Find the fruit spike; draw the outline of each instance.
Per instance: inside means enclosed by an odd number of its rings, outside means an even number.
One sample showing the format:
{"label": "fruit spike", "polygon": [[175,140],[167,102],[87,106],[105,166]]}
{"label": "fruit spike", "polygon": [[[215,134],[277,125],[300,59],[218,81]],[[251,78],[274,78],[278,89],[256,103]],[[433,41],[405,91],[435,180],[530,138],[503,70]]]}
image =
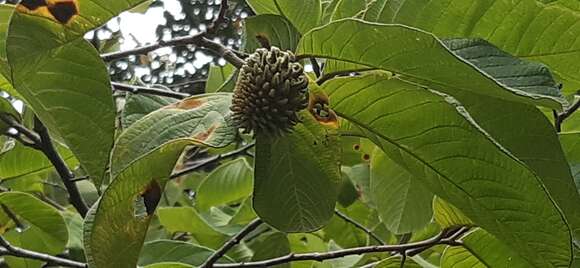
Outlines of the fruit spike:
{"label": "fruit spike", "polygon": [[240,70],[240,74],[235,87],[231,110],[232,110],[234,123],[246,133],[267,133],[273,135],[280,135],[291,130],[298,123],[298,112],[306,108],[308,103],[308,80],[303,71],[302,65],[297,61],[293,53],[289,51],[282,51],[278,48],[272,46],[269,50],[262,48],[249,56]]}

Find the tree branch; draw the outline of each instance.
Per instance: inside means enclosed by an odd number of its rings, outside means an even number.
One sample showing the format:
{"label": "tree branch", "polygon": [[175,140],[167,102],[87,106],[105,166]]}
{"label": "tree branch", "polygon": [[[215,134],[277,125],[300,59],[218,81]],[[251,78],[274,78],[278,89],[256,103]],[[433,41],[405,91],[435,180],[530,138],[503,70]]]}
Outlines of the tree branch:
{"label": "tree branch", "polygon": [[325,82],[338,76],[344,76],[348,75],[352,73],[368,71],[376,70],[376,68],[372,68],[368,67],[370,68],[365,68],[354,70],[347,70],[334,72],[328,73],[323,73],[321,76],[320,75],[316,81],[317,85],[321,85]]}
{"label": "tree branch", "polygon": [[562,125],[564,121],[580,108],[580,98],[575,101],[575,103],[563,112],[559,114],[556,115],[555,111],[555,127],[557,132],[561,132],[562,128]]}
{"label": "tree branch", "polygon": [[209,34],[215,34],[219,31],[222,24],[227,23],[227,19],[226,15],[229,8],[229,5],[228,0],[222,0],[220,6],[219,12],[217,16],[210,25],[210,26],[207,30],[208,35]]}
{"label": "tree branch", "polygon": [[178,92],[159,89],[146,87],[115,82],[110,82],[114,89],[122,91],[129,92],[136,94],[146,94],[159,96],[168,97],[179,99],[183,99],[188,97],[191,95],[184,93]]}
{"label": "tree branch", "polygon": [[316,58],[311,57],[310,60],[311,66],[312,64],[313,72],[315,73],[316,77],[320,77],[321,75],[321,70],[320,66],[317,61]]}
{"label": "tree branch", "polygon": [[190,167],[178,171],[170,176],[170,179],[174,179],[189,173],[194,172],[207,165],[218,162],[218,161],[226,159],[235,157],[240,155],[247,154],[248,150],[254,147],[255,143],[250,144],[246,145],[235,150],[227,153],[206,158],[202,160]]}
{"label": "tree branch", "polygon": [[213,267],[220,268],[256,267],[269,267],[275,265],[297,261],[308,261],[308,260],[321,262],[325,260],[334,259],[352,255],[359,255],[368,253],[385,252],[405,252],[412,249],[421,248],[428,248],[437,245],[461,245],[460,241],[452,240],[450,236],[455,233],[444,230],[444,231],[429,239],[417,242],[397,245],[378,245],[345,249],[327,252],[304,253],[298,254],[292,253],[284,256],[261,261],[223,264],[214,264]]}
{"label": "tree branch", "polygon": [[12,256],[43,261],[50,265],[69,267],[85,268],[89,266],[85,263],[78,262],[41,253],[28,250],[12,246],[10,243],[0,236],[0,246],[4,247],[0,249],[0,256]]}
{"label": "tree branch", "polygon": [[9,116],[4,116],[0,115],[0,119],[6,123],[11,127],[17,130],[19,134],[23,135],[27,138],[31,140],[31,143],[23,142],[24,146],[29,146],[42,152],[49,160],[61,178],[69,195],[69,201],[83,217],[87,214],[88,208],[81,196],[76,184],[72,180],[75,178],[73,173],[69,169],[55,147],[46,128],[39,119],[35,116],[34,123],[35,132],[31,131]]}
{"label": "tree branch", "polygon": [[194,35],[179,37],[166,41],[161,40],[157,43],[151,45],[139,47],[131,50],[110,53],[102,54],[101,58],[107,62],[123,58],[131,55],[144,54],[163,47],[173,47],[189,45],[191,44],[211,50],[218,55],[222,57],[227,61],[239,69],[244,63],[243,57],[246,55],[244,54],[228,48],[217,42],[212,41],[206,38],[208,34],[214,34],[219,30],[221,25],[227,20],[226,16],[229,6],[227,0],[222,0],[219,12],[217,17],[211,24],[207,31]]}
{"label": "tree branch", "polygon": [[47,129],[37,117],[35,117],[34,127],[40,138],[40,146],[41,150],[55,168],[68,192],[70,202],[80,214],[83,218],[89,210],[81,195],[75,183],[72,180],[76,178],[69,169],[64,161],[57,151],[51,139]]}
{"label": "tree branch", "polygon": [[214,263],[218,261],[222,257],[233,247],[241,242],[244,237],[253,231],[263,223],[262,219],[257,218],[251,222],[224,244],[221,248],[216,251],[199,267],[202,268],[214,267]]}
{"label": "tree branch", "polygon": [[335,209],[335,215],[336,215],[345,221],[351,224],[357,228],[363,231],[382,245],[386,245],[386,242],[379,237],[373,232],[361,224],[357,222],[353,219],[344,214],[338,210]]}

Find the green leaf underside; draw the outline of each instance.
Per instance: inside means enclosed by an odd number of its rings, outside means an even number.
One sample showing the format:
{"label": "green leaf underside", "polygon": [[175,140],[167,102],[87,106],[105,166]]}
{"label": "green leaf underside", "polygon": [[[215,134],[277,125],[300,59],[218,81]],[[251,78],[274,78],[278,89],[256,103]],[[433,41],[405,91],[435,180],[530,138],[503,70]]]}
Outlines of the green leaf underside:
{"label": "green leaf underside", "polygon": [[121,134],[116,143],[111,160],[112,178],[133,161],[171,140],[182,138],[191,138],[201,144],[213,147],[222,147],[227,145],[235,138],[235,129],[228,118],[230,114],[229,106],[231,102],[231,93],[213,93],[191,97],[153,112],[142,118]]}
{"label": "green leaf underside", "polygon": [[141,200],[137,201],[140,195],[147,190],[148,185],[156,183],[161,191],[164,189],[165,183],[184,148],[188,145],[196,144],[195,140],[179,139],[168,142],[138,159],[121,170],[89,213],[85,221],[84,236],[85,254],[90,267],[100,268],[105,267],[135,267],[152,215],[135,215],[136,206],[135,202],[144,202]]}
{"label": "green leaf underside", "polygon": [[8,62],[11,68],[11,82],[20,95],[52,132],[63,138],[96,184],[100,186],[109,158],[109,152],[113,145],[115,112],[108,72],[97,51],[83,37],[84,33],[102,24],[126,9],[129,9],[144,1],[120,1],[110,0],[108,1],[83,1],[80,5],[80,14],[73,17],[66,26],[46,17],[26,14],[19,10],[13,14],[10,24],[6,47]]}
{"label": "green leaf underside", "polygon": [[6,52],[6,39],[10,20],[14,9],[13,5],[0,4],[0,90],[6,91],[15,97],[19,95],[14,91],[9,81],[10,74],[9,67],[7,63]]}
{"label": "green leaf underside", "polygon": [[559,136],[560,141],[568,162],[574,178],[576,186],[576,189],[580,189],[580,132],[569,132],[565,133],[560,133]]}
{"label": "green leaf underside", "polygon": [[580,33],[580,24],[578,24],[578,10],[576,1],[553,1],[549,4],[543,4],[538,1],[496,1],[476,0],[472,1],[454,0],[408,0],[396,1],[378,0],[373,3],[366,15],[365,20],[386,23],[399,23],[419,28],[432,33],[442,38],[469,37],[482,38],[498,46],[502,49],[518,57],[541,62],[549,65],[555,75],[562,79],[567,93],[577,90],[580,85],[580,79],[576,71],[580,68],[580,45],[576,38]]}
{"label": "green leaf underside", "polygon": [[322,6],[319,0],[248,0],[247,2],[257,14],[273,14],[285,16],[302,34],[313,28],[319,25],[322,14]]}
{"label": "green leaf underside", "polygon": [[563,98],[547,66],[543,64],[522,60],[512,56],[486,41],[482,39],[446,39],[442,41],[449,50],[466,60],[490,76],[503,85],[512,88],[533,94],[552,96]]}
{"label": "green leaf underside", "polygon": [[373,203],[376,204],[378,213],[380,217],[390,231],[396,234],[400,234],[411,233],[420,230],[430,222],[433,215],[432,205],[433,199],[433,194],[422,185],[422,180],[415,177],[390,159],[382,152],[378,150],[373,153],[371,164],[371,173],[370,186]]}
{"label": "green leaf underside", "polygon": [[[17,142],[12,150],[0,154],[0,180],[10,180],[24,178],[31,175],[43,174],[54,169],[54,167],[42,152],[29,147],[27,147]],[[78,163],[70,151],[66,148],[57,144],[58,151],[63,159],[70,167],[74,167]]]}
{"label": "green leaf underside", "polygon": [[[158,240],[150,242],[144,244],[139,261],[139,266],[147,266],[155,263],[168,262],[173,262],[187,264],[194,266],[200,266],[208,257],[214,253],[214,250],[187,242],[170,240]],[[234,262],[227,257],[223,257],[219,262],[221,262]]]}
{"label": "green leaf underside", "polygon": [[121,117],[121,123],[124,130],[143,117],[152,112],[165,106],[169,105],[178,101],[178,99],[167,97],[145,94],[128,94],[124,108]]}
{"label": "green leaf underside", "polygon": [[322,57],[366,65],[370,67],[382,69],[406,76],[421,84],[443,92],[450,90],[465,91],[476,94],[498,98],[510,101],[520,102],[560,109],[564,101],[556,96],[551,96],[527,93],[516,89],[503,86],[488,75],[482,72],[466,61],[458,57],[447,49],[442,42],[429,33],[402,25],[390,25],[371,23],[355,19],[343,19],[312,30],[304,35],[298,46],[298,54],[302,56]]}
{"label": "green leaf underside", "polygon": [[[48,254],[59,254],[64,250],[68,240],[68,233],[66,224],[63,217],[56,209],[40,200],[32,195],[18,192],[8,192],[0,194],[0,204],[5,206],[22,220],[26,227],[22,232],[15,229],[10,230],[3,235],[9,242],[15,246],[24,248],[30,250]],[[12,267],[41,267],[42,262],[14,257],[5,257],[8,264]]]}
{"label": "green leaf underside", "polygon": [[[574,181],[551,122],[534,106],[506,101],[484,96],[477,96],[461,91],[449,91],[462,104],[477,123],[498,142],[533,170],[541,179],[551,196],[563,211],[576,237],[580,237],[580,211],[578,207],[580,203],[580,197],[574,187]],[[553,80],[548,70],[543,65],[521,61],[510,56],[482,40],[452,39],[444,42],[455,53],[491,75],[509,87],[521,89],[525,91],[559,94],[559,90],[555,88]]]}
{"label": "green leaf underside", "polygon": [[148,192],[151,199],[159,198],[167,180],[184,148],[189,145],[203,145],[215,147],[227,146],[235,136],[235,130],[225,121],[224,116],[228,111],[231,94],[209,94],[189,98],[156,111],[142,118],[122,133],[117,141],[111,158],[112,182],[100,199],[93,213],[85,223],[85,244],[87,259],[91,267],[135,267],[151,217],[150,213],[157,203],[144,199],[136,201],[149,208],[148,215],[137,215],[135,200],[144,193]]}
{"label": "green leaf underside", "polygon": [[[16,120],[20,122],[21,118],[20,114],[16,111],[11,102],[7,99],[1,96],[0,97],[0,116],[7,116],[11,117]],[[4,133],[11,127],[7,124],[2,120],[0,120],[0,135],[4,134]]]}
{"label": "green leaf underside", "polygon": [[[252,261],[257,261],[269,259],[278,257],[286,255],[291,253],[289,241],[285,233],[278,232],[274,232],[269,234],[265,235],[259,237],[254,241],[249,246],[253,251]],[[289,263],[284,264],[275,266],[277,268],[291,267]]]}
{"label": "green leaf underside", "polygon": [[295,51],[297,45],[301,36],[297,29],[284,17],[278,15],[266,14],[265,15],[261,15],[250,17],[245,20],[245,28],[246,44],[245,51],[251,53],[255,51],[258,48],[262,47],[256,38],[257,36],[266,37],[271,46],[275,46],[283,50]]}
{"label": "green leaf underside", "polygon": [[570,232],[559,211],[540,183],[538,178],[525,166],[499,146],[473,122],[462,107],[450,97],[409,84],[403,81],[372,74],[361,77],[334,79],[324,85],[335,111],[340,115],[362,127],[370,138],[386,152],[393,160],[423,180],[432,191],[463,211],[467,216],[505,243],[517,249],[519,254],[532,265],[538,267],[567,267],[570,261]]}
{"label": "green leaf underside", "polygon": [[472,231],[462,238],[464,245],[463,247],[448,247],[444,252],[442,256],[441,263],[441,268],[448,267],[452,268],[469,267],[508,267],[513,268],[522,267],[530,267],[527,263],[517,255],[513,254],[512,250],[483,229],[478,228]]}
{"label": "green leaf underside", "polygon": [[470,226],[474,225],[472,221],[468,218],[457,208],[438,197],[435,197],[433,201],[434,220],[437,224],[443,228],[447,228],[455,226]]}
{"label": "green leaf underside", "polygon": [[279,230],[286,232],[304,232],[313,231],[322,227],[329,221],[333,214],[334,207],[337,200],[337,189],[341,181],[340,172],[338,165],[340,157],[338,139],[333,133],[323,127],[306,111],[302,111],[301,115],[303,122],[294,127],[293,131],[279,138],[259,134],[256,139],[256,155],[255,166],[253,204],[256,213],[266,222]]}
{"label": "green leaf underside", "polygon": [[221,165],[209,174],[201,183],[198,188],[197,193],[196,206],[202,210],[206,210],[213,206],[223,205],[246,198],[251,194],[253,186],[253,170],[245,159],[241,158]]}
{"label": "green leaf underside", "polygon": [[193,207],[165,207],[158,209],[157,214],[161,224],[169,233],[186,232],[191,234],[193,238],[201,244],[209,247],[216,248],[222,245],[226,238],[225,235],[217,230],[204,219],[199,214]]}
{"label": "green leaf underside", "polygon": [[205,87],[205,93],[224,92],[231,92],[232,90],[227,91],[224,87],[230,82],[230,80],[234,77],[237,70],[234,66],[230,64],[226,64],[225,66],[213,65],[213,63],[210,67],[208,76]]}

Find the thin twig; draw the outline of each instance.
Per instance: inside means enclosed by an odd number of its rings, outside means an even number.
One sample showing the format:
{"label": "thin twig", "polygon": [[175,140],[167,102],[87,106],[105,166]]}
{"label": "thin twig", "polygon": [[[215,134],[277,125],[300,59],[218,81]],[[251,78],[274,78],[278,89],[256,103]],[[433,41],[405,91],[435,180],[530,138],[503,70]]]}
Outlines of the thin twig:
{"label": "thin twig", "polygon": [[336,215],[345,221],[351,224],[357,228],[363,231],[382,245],[386,245],[386,242],[379,237],[373,232],[361,224],[357,222],[353,219],[344,214],[338,210],[335,209],[335,215]]}
{"label": "thin twig", "polygon": [[178,92],[159,89],[146,87],[115,82],[110,82],[114,89],[122,91],[130,92],[134,94],[146,94],[159,96],[168,97],[179,99],[183,99],[190,96],[189,94]]}
{"label": "thin twig", "polygon": [[174,179],[189,173],[194,172],[210,164],[215,163],[221,160],[232,158],[241,155],[246,154],[248,150],[254,147],[255,143],[251,143],[233,151],[219,155],[214,156],[201,160],[196,164],[192,166],[176,172],[169,177],[172,179]]}
{"label": "thin twig", "polygon": [[353,73],[367,71],[375,70],[377,68],[361,68],[363,69],[351,70],[339,71],[335,72],[327,73],[322,74],[316,81],[317,84],[320,85],[329,80],[338,76],[345,76]]}
{"label": "thin twig", "polygon": [[50,161],[61,178],[69,196],[69,201],[82,216],[83,217],[87,214],[88,208],[81,195],[75,183],[72,181],[75,177],[73,173],[69,169],[64,161],[57,151],[52,141],[47,129],[38,118],[35,117],[35,130],[40,137],[40,142],[41,150]]}
{"label": "thin twig", "polygon": [[316,59],[312,57],[311,56],[310,60],[313,70],[317,78],[321,76],[321,70],[319,65]]}
{"label": "thin twig", "polygon": [[562,113],[558,114],[555,118],[555,127],[557,132],[561,132],[562,129],[562,125],[564,121],[580,108],[580,98],[576,100],[574,104],[567,109]]}
{"label": "thin twig", "polygon": [[18,218],[16,214],[4,204],[0,204],[1,207],[3,211],[14,223],[17,229],[24,230],[26,227]]}
{"label": "thin twig", "polygon": [[218,261],[222,257],[233,247],[241,242],[244,237],[253,231],[263,223],[263,222],[259,217],[251,222],[247,225],[229,240],[219,249],[212,254],[200,267],[203,268],[213,267],[214,263]]}
{"label": "thin twig", "polygon": [[368,253],[385,252],[402,252],[417,248],[426,248],[438,245],[456,245],[460,242],[448,239],[449,232],[444,231],[429,239],[417,242],[397,245],[377,245],[345,249],[327,252],[300,253],[300,254],[293,253],[283,256],[262,261],[220,264],[214,264],[213,267],[222,268],[255,267],[268,267],[280,264],[298,261],[308,261],[308,260],[321,262],[325,260],[334,259],[352,255],[359,255]]}
{"label": "thin twig", "polygon": [[111,61],[123,58],[132,55],[145,54],[163,47],[173,47],[189,45],[195,45],[199,47],[207,48],[222,57],[237,68],[241,68],[244,63],[243,57],[245,57],[245,54],[226,47],[220,43],[212,41],[205,37],[209,34],[213,34],[219,30],[220,26],[227,19],[225,15],[229,7],[227,0],[222,0],[219,13],[215,20],[211,24],[207,31],[194,35],[179,37],[166,41],[161,40],[157,43],[151,45],[139,47],[131,50],[109,53],[101,55],[101,58],[105,61]]}
{"label": "thin twig", "polygon": [[220,29],[221,25],[227,23],[227,19],[226,15],[229,8],[228,0],[222,0],[221,2],[219,11],[217,16],[210,25],[210,26],[207,30],[208,35],[209,34],[216,34]]}
{"label": "thin twig", "polygon": [[53,256],[46,254],[32,251],[13,246],[7,241],[2,237],[0,235],[0,246],[4,247],[0,249],[0,256],[13,256],[22,258],[38,260],[43,261],[50,265],[68,267],[85,268],[89,266],[85,263],[78,262],[58,257]]}
{"label": "thin twig", "polygon": [[[33,147],[33,146],[39,146],[41,142],[39,135],[28,129],[11,116],[3,114],[0,114],[0,120],[16,130],[19,134],[24,136],[32,142],[28,142],[22,144]],[[22,139],[16,139],[19,141]]]}
{"label": "thin twig", "polygon": [[86,175],[84,176],[80,176],[75,178],[70,181],[72,182],[76,182],[74,183],[78,182],[88,180],[90,177]]}

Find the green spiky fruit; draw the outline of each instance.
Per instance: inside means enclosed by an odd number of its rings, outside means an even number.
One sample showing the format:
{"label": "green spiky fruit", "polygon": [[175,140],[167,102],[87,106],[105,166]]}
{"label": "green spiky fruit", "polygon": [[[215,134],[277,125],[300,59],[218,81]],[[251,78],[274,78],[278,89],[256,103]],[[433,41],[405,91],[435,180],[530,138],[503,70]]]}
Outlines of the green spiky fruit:
{"label": "green spiky fruit", "polygon": [[296,61],[295,55],[291,52],[272,47],[271,49],[258,49],[246,59],[246,63],[242,67],[236,84],[231,108],[235,124],[247,133],[254,131],[254,133],[265,133],[277,135],[290,131],[299,121],[298,112],[308,106],[308,80],[300,63]]}

